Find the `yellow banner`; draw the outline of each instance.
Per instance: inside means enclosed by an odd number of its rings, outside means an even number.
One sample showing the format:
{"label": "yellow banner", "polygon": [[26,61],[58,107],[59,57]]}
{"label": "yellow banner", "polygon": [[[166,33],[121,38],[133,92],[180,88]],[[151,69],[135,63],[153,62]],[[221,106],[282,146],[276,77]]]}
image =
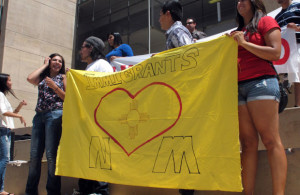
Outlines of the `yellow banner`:
{"label": "yellow banner", "polygon": [[127,185],[203,190],[242,191],[241,182],[240,150],[238,132],[237,72],[237,43],[226,35],[214,40],[185,46],[160,53],[132,67],[121,72],[108,74],[75,70],[69,70],[67,78],[67,89],[63,113],[63,131],[58,153],[56,174],[64,176],[76,177]]}

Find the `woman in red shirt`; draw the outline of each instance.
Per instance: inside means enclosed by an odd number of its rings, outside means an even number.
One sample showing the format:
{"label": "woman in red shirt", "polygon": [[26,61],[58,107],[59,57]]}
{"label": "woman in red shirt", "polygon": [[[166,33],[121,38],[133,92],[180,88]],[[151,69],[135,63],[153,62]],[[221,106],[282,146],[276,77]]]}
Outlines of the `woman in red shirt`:
{"label": "woman in red shirt", "polygon": [[272,174],[273,194],[284,194],[287,170],[287,161],[283,145],[282,145],[278,129],[279,124],[278,107],[280,97],[280,93],[276,73],[269,62],[280,59],[281,45],[281,39],[280,28],[277,23],[273,18],[266,16],[266,10],[261,0],[239,0],[237,7],[237,21],[239,25],[236,31],[232,32],[231,35],[238,43],[238,68],[239,118],[240,140],[242,151],[241,157],[243,186],[245,194],[253,194],[257,167],[258,133],[268,152],[268,158]]}

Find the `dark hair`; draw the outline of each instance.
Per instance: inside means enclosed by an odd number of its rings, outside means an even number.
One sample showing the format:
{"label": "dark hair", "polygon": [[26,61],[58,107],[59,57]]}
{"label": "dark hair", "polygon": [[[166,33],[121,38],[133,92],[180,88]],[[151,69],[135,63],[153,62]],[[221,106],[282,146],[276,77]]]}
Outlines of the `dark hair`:
{"label": "dark hair", "polygon": [[196,23],[196,19],[193,17],[188,17],[186,20],[190,19],[193,20],[193,23]]}
{"label": "dark hair", "polygon": [[105,57],[105,55],[103,53],[104,47],[105,49],[105,44],[103,42],[100,38],[93,36],[89,36],[91,37],[86,38],[84,42],[85,42],[85,47],[90,48],[92,48],[92,50],[90,54],[92,61],[95,61],[99,59],[104,59]]}
{"label": "dark hair", "polygon": [[181,21],[183,16],[182,10],[182,6],[181,5],[178,1],[172,0],[164,2],[163,6],[161,8],[162,13],[164,14],[168,11],[170,11],[171,16],[174,22],[179,21]]}
{"label": "dark hair", "polygon": [[1,73],[0,74],[0,91],[6,95],[9,91],[15,98],[19,99],[15,96],[15,95],[12,89],[9,89],[7,85],[7,81],[9,76],[10,76],[9,74]]}
{"label": "dark hair", "polygon": [[99,59],[105,59],[105,56],[102,51],[100,51],[91,45],[92,44],[86,43],[86,46],[89,48],[93,47],[92,48],[92,52],[91,50],[90,57],[91,57],[93,61],[95,61]]}
{"label": "dark hair", "polygon": [[[252,8],[253,16],[253,17],[250,22],[246,27],[246,30],[250,32],[251,33],[257,32],[258,23],[261,18],[266,15],[266,10],[264,5],[262,1],[260,0],[250,0]],[[237,30],[240,31],[244,26],[244,21],[242,16],[237,12],[236,20],[238,24],[238,26]]]}
{"label": "dark hair", "polygon": [[117,45],[118,46],[122,44],[123,43],[122,40],[121,36],[119,32],[112,32],[108,34],[108,39],[110,35],[113,35],[114,37],[114,41],[113,46],[109,46],[111,45],[108,46],[112,49],[114,49],[114,45]]}
{"label": "dark hair", "polygon": [[65,62],[63,56],[57,53],[54,53],[49,56],[50,58],[50,60],[49,60],[47,68],[40,74],[40,81],[42,81],[47,75],[49,78],[50,74],[50,63],[52,59],[53,58],[57,56],[59,56],[62,60],[62,66],[59,72],[61,74],[65,74]]}

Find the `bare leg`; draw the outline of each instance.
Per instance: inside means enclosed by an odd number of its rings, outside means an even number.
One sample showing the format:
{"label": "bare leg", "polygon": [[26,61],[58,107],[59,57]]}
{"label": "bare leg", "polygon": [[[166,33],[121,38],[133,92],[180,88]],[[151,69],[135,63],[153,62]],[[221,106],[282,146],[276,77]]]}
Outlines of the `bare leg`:
{"label": "bare leg", "polygon": [[257,168],[257,161],[258,139],[258,135],[248,111],[247,105],[240,105],[239,108],[239,123],[240,137],[240,141],[242,148],[241,160],[242,168],[242,179],[244,190],[244,194],[248,195],[252,195],[254,192],[255,180]]}
{"label": "bare leg", "polygon": [[261,100],[259,101],[252,101],[247,104],[252,120],[257,130],[258,131],[267,150],[269,163],[271,168],[272,178],[273,195],[284,195],[286,181],[287,169],[287,161],[283,145],[282,144],[279,133],[279,127],[278,102],[271,100]]}

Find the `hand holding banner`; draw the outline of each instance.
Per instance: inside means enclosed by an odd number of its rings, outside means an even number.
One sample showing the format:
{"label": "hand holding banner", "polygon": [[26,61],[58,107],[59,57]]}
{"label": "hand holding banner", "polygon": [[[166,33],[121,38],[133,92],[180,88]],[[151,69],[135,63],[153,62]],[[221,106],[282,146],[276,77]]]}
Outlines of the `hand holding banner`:
{"label": "hand holding banner", "polygon": [[237,44],[231,37],[223,36],[217,39],[206,42],[193,44],[162,52],[134,66],[123,71],[110,74],[72,70],[68,71],[68,87],[65,98],[63,120],[63,131],[58,153],[56,174],[64,176],[76,177],[127,185],[204,190],[241,191],[241,174],[238,120],[237,83]]}

